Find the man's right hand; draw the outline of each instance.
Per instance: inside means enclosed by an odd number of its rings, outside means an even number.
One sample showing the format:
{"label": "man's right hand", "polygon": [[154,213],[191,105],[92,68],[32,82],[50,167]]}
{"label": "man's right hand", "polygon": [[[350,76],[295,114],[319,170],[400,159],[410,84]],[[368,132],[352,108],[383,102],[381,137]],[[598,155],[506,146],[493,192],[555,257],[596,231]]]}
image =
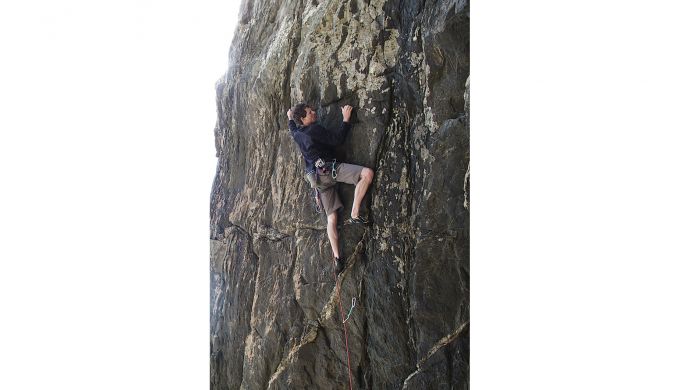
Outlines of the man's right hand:
{"label": "man's right hand", "polygon": [[289,120],[293,120],[293,112],[290,108],[287,112],[287,115]]}
{"label": "man's right hand", "polygon": [[343,120],[344,122],[348,122],[350,121],[351,113],[353,108],[349,105],[344,105],[346,106],[343,106],[341,110],[342,110]]}

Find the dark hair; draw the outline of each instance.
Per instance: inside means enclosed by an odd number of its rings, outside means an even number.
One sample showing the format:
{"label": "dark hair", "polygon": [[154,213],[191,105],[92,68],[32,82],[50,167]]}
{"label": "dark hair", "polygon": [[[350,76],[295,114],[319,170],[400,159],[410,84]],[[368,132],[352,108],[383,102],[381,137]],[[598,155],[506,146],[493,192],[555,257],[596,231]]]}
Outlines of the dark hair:
{"label": "dark hair", "polygon": [[307,116],[306,108],[308,108],[312,109],[313,108],[309,105],[305,103],[299,103],[294,106],[292,110],[293,112],[293,119],[298,126],[302,126],[303,124],[301,120],[303,118]]}

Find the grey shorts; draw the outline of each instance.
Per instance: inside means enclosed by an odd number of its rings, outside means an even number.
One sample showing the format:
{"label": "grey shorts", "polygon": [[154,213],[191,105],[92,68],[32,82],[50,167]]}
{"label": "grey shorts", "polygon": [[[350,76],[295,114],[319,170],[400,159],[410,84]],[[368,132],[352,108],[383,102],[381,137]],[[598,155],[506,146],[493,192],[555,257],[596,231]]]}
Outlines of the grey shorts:
{"label": "grey shorts", "polygon": [[[361,172],[365,167],[344,163],[340,163],[336,168],[337,176],[334,182],[339,182],[356,185],[359,181],[361,177]],[[335,211],[343,207],[336,186],[333,186],[321,192],[320,193],[321,201],[326,215],[330,215]],[[330,184],[333,180],[330,174],[326,175],[319,175],[319,180],[323,183]]]}

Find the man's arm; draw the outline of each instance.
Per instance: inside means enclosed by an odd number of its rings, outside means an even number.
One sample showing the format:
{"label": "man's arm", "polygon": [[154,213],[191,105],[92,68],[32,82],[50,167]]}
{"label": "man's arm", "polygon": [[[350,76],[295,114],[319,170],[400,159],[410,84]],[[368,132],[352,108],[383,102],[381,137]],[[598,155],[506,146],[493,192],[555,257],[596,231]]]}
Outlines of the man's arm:
{"label": "man's arm", "polygon": [[289,109],[287,113],[287,114],[289,121],[289,129],[291,132],[292,133],[296,132],[298,129],[297,125],[293,119],[293,113],[291,109]]}
{"label": "man's arm", "polygon": [[348,132],[351,127],[350,123],[343,121],[341,127],[337,130],[329,130],[324,133],[326,134],[324,143],[331,146],[337,146],[341,145],[344,141]]}
{"label": "man's arm", "polygon": [[291,119],[288,124],[289,126],[289,130],[293,133],[299,130],[296,123]]}
{"label": "man's arm", "polygon": [[322,126],[318,125],[320,128],[321,134],[319,134],[323,140],[323,144],[324,143],[330,146],[338,146],[342,144],[347,134],[351,127],[350,120],[351,115],[352,107],[348,105],[342,107],[343,122],[339,130],[335,131],[331,130],[325,130]]}

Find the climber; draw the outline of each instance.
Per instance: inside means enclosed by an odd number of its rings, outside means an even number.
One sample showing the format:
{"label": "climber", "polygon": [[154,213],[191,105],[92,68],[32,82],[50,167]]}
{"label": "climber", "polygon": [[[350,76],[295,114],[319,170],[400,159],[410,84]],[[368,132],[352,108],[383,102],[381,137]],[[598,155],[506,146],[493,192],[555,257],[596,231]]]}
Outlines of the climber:
{"label": "climber", "polygon": [[361,203],[373,179],[373,169],[352,164],[337,162],[333,147],[338,146],[343,142],[347,133],[351,127],[350,122],[352,107],[348,105],[342,107],[343,123],[338,131],[325,128],[316,122],[317,118],[316,113],[312,107],[304,103],[299,103],[287,112],[291,134],[293,138],[298,145],[305,161],[305,177],[312,187],[316,189],[327,218],[327,232],[334,258],[335,271],[338,275],[345,267],[345,259],[340,256],[337,226],[338,216],[338,209],[343,207],[336,188],[336,181],[355,185],[354,197],[350,217],[344,224],[368,224],[368,219],[359,213]]}

